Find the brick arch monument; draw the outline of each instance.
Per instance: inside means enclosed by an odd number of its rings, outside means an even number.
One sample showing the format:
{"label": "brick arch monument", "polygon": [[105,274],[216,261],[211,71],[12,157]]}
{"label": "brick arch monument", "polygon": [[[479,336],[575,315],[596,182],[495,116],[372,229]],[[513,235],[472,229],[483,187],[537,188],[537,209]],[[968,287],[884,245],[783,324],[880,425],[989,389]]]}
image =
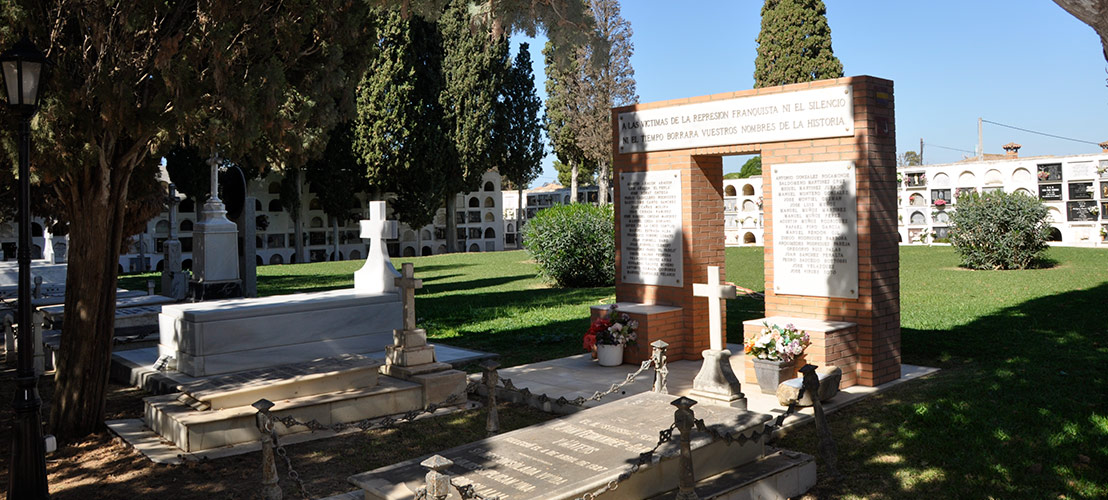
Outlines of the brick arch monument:
{"label": "brick arch monument", "polygon": [[[900,377],[899,263],[897,237],[893,81],[868,76],[860,76],[633,105],[612,110],[616,228],[616,298],[622,310],[641,322],[639,344],[627,352],[630,361],[648,358],[650,342],[660,339],[669,344],[669,359],[698,359],[711,346],[709,300],[694,294],[694,284],[709,282],[708,266],[718,266],[719,281],[725,276],[722,157],[727,155],[762,154],[765,225],[765,312],[768,320],[780,324],[791,322],[812,334],[813,342],[804,355],[810,364],[839,366],[843,371],[842,387],[858,384],[874,386]],[[760,329],[762,319],[744,324],[748,337]],[[593,316],[604,315],[604,307],[594,307]],[[747,366],[745,380],[753,383],[753,373]]]}

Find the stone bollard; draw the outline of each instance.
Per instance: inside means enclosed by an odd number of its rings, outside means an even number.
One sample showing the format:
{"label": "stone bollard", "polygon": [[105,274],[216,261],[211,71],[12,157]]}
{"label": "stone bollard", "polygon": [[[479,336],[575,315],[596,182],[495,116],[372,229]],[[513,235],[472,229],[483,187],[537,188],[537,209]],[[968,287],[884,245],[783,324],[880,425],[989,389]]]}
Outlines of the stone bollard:
{"label": "stone bollard", "polygon": [[151,296],[155,295],[155,284],[154,280],[147,280],[147,287],[148,295]]}
{"label": "stone bollard", "polygon": [[655,378],[653,388],[653,392],[664,394],[668,394],[667,381],[668,372],[666,352],[669,344],[664,341],[659,339],[651,343],[652,350],[651,359],[655,369]]}
{"label": "stone bollard", "polygon": [[699,500],[695,490],[695,483],[693,465],[691,453],[691,431],[695,424],[695,417],[691,408],[698,402],[683,396],[670,403],[678,408],[675,412],[674,416],[676,427],[681,432],[680,443],[680,455],[679,490],[675,500]]}
{"label": "stone bollard", "polygon": [[42,288],[43,278],[40,276],[35,276],[33,280],[34,284],[32,290],[32,298],[36,299],[42,297]]}
{"label": "stone bollard", "polygon": [[264,500],[282,500],[283,494],[279,484],[279,477],[277,472],[274,452],[273,423],[270,417],[269,411],[275,404],[265,399],[261,399],[251,405],[258,410],[256,417],[256,424],[261,435],[262,473],[262,490],[261,495]]}
{"label": "stone bollard", "polygon": [[501,363],[491,359],[487,359],[480,364],[483,371],[482,380],[488,391],[488,400],[487,398],[488,413],[486,427],[488,436],[492,436],[500,432],[496,394],[496,389],[499,377],[497,370]]}
{"label": "stone bollard", "polygon": [[429,469],[425,477],[426,498],[437,500],[445,500],[449,495],[451,483],[449,474],[446,471],[453,465],[452,461],[440,455],[435,455],[423,461],[419,464]]}

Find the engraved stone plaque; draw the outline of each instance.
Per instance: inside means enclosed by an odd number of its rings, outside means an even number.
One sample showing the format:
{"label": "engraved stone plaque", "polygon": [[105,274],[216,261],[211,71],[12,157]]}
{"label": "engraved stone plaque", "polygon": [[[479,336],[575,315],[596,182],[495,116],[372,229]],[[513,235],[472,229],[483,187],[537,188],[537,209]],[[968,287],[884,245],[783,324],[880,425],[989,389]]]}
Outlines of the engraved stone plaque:
{"label": "engraved stone plaque", "polygon": [[848,161],[777,165],[772,167],[772,208],[774,292],[778,294],[849,298],[858,298],[858,250],[855,163]]}
{"label": "engraved stone plaque", "polygon": [[683,266],[681,177],[679,171],[656,171],[620,173],[620,244],[621,258],[620,275],[624,283],[672,286],[682,286]]}

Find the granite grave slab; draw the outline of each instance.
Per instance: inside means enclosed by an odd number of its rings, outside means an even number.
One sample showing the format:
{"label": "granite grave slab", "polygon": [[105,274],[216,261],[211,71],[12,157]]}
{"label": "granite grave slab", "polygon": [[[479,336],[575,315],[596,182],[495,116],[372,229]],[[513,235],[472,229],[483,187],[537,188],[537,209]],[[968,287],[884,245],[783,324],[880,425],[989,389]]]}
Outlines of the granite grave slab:
{"label": "granite grave slab", "polygon": [[[486,496],[497,495],[501,500],[520,499],[560,499],[575,498],[598,489],[627,470],[643,452],[651,450],[659,442],[659,432],[669,428],[674,419],[673,396],[651,392],[640,394],[543,423],[437,453],[454,462],[449,471],[457,484],[472,483],[477,493]],[[603,497],[615,499],[643,499],[675,488],[679,471],[679,433],[675,432],[672,440],[659,446],[652,461]],[[411,499],[422,484],[426,469],[419,464],[429,456],[425,456],[350,477],[349,481],[365,491],[367,499]],[[764,444],[758,441],[727,445],[720,441],[713,441],[704,433],[694,432],[692,442],[694,472],[697,479],[706,478],[754,461],[764,454]],[[693,408],[697,416],[709,425],[724,425],[734,435],[749,435],[761,429],[771,416],[743,411],[720,405],[699,405]]]}

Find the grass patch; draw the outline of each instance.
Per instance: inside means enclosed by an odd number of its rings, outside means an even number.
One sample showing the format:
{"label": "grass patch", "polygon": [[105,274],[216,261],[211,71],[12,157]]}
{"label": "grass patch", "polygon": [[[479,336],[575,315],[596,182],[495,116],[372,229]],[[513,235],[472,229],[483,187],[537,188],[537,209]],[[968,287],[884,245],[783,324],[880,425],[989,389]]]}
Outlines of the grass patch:
{"label": "grass patch", "polygon": [[[1051,248],[1045,257],[1055,264],[1049,268],[1014,271],[969,271],[958,268],[958,256],[951,247],[901,247],[902,362],[943,368],[938,375],[896,388],[830,416],[846,481],[838,486],[821,481],[810,497],[865,498],[1108,498],[1108,375],[1101,367],[1108,364],[1108,249]],[[578,353],[588,319],[588,305],[615,300],[613,288],[554,289],[540,281],[525,252],[519,251],[394,259],[413,262],[425,288],[416,293],[419,322],[436,342],[500,353],[508,366]],[[259,290],[266,295],[348,287],[361,261],[259,267]],[[762,248],[728,248],[726,254],[729,281],[761,292],[764,288]],[[761,301],[740,298],[727,303],[729,341],[741,342],[741,321],[765,315]],[[804,429],[785,438],[782,446],[817,454],[814,432]],[[121,287],[145,289],[145,276],[121,278]]]}

